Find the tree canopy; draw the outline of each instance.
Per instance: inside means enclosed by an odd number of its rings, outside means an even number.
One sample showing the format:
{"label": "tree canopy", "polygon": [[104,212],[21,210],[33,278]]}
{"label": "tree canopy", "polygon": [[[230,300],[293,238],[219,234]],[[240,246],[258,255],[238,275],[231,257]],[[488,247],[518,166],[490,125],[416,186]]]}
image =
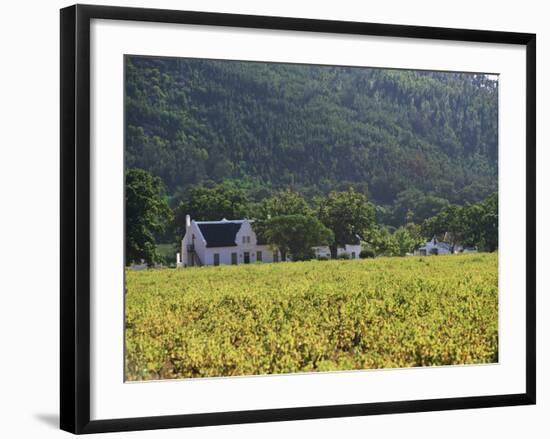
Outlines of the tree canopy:
{"label": "tree canopy", "polygon": [[289,252],[294,260],[307,260],[313,257],[312,247],[322,245],[332,244],[334,237],[333,232],[322,224],[318,219],[312,216],[304,215],[282,215],[265,220],[262,224],[262,229],[263,235],[266,240],[271,246],[275,247],[280,251],[282,260],[285,261]]}
{"label": "tree canopy", "polygon": [[[353,187],[358,192],[367,193],[374,204],[390,207],[390,225],[397,227],[411,220],[421,222],[445,202],[460,204],[478,202],[497,190],[498,118],[498,82],[482,74],[402,70],[134,56],[126,56],[126,166],[142,168],[162,179],[170,196],[210,181],[221,183],[229,180],[245,186],[248,193],[255,202],[289,186],[310,201],[316,196]],[[427,198],[409,213],[410,192]],[[391,211],[396,202],[395,216]]]}
{"label": "tree canopy", "polygon": [[338,192],[332,191],[325,197],[318,199],[318,216],[321,222],[334,233],[334,241],[331,246],[331,253],[333,258],[336,257],[337,247],[356,242],[359,242],[360,237],[371,228],[374,226],[375,215],[374,214],[375,210],[373,205],[369,203],[366,195],[350,189],[349,191],[343,192]]}
{"label": "tree canopy", "polygon": [[266,219],[279,216],[294,215],[310,215],[313,213],[311,208],[303,197],[298,193],[287,188],[276,193],[271,197],[265,199],[259,204],[256,212],[256,216],[262,219]]}
{"label": "tree canopy", "polygon": [[193,219],[203,221],[208,220],[235,219],[244,218],[248,216],[250,212],[250,201],[245,191],[229,183],[209,186],[202,185],[192,186],[176,207],[176,224],[179,231],[184,230],[185,222],[185,215],[189,214]]}
{"label": "tree canopy", "polygon": [[495,251],[498,247],[498,195],[495,193],[478,203],[468,203],[462,206],[456,205],[450,205],[444,208],[436,215],[430,218],[426,219],[422,225],[423,234],[426,236],[442,236],[446,233],[452,245],[476,246],[489,251]]}
{"label": "tree canopy", "polygon": [[156,248],[155,234],[163,233],[166,227],[172,219],[172,214],[164,194],[164,190],[161,179],[153,176],[141,169],[128,169],[125,174],[125,199],[126,229],[125,233],[126,245],[125,259],[127,264],[145,262],[150,265],[160,262],[161,258]]}

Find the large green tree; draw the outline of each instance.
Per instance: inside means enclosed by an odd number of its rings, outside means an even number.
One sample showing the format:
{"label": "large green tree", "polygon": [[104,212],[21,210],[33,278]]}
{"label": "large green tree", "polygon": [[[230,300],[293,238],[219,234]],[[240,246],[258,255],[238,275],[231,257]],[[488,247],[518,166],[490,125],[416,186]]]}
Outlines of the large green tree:
{"label": "large green tree", "polygon": [[375,256],[394,256],[399,254],[399,244],[396,239],[387,226],[374,226],[369,232],[367,239],[369,249],[373,251]]}
{"label": "large green tree", "polygon": [[442,238],[446,235],[447,239],[452,246],[462,244],[470,232],[468,228],[470,227],[465,221],[463,206],[455,205],[448,205],[443,208],[435,215],[425,220],[422,225],[422,230],[423,234],[426,238],[430,238],[434,236],[438,236]]}
{"label": "large green tree", "polygon": [[425,241],[421,233],[421,227],[418,225],[413,223],[409,223],[404,226],[399,227],[393,234],[393,237],[398,248],[398,256],[404,256],[408,253],[412,253],[415,249],[425,242]]}
{"label": "large green tree", "polygon": [[250,201],[245,191],[230,183],[224,183],[211,186],[199,185],[191,187],[177,206],[175,212],[176,217],[175,222],[177,235],[181,233],[185,226],[185,217],[188,213],[193,219],[202,221],[228,219],[240,219],[248,216],[250,212]]}
{"label": "large green tree", "polygon": [[279,250],[283,261],[287,259],[289,253],[293,260],[305,260],[313,257],[312,246],[329,245],[333,242],[334,237],[333,233],[316,218],[312,216],[302,215],[284,215],[271,218],[262,222],[261,228],[263,236],[269,244]]}
{"label": "large green tree", "polygon": [[498,249],[498,225],[499,221],[498,206],[498,193],[493,193],[481,203],[484,209],[484,211],[480,221],[483,229],[484,246],[490,251],[494,251]]}
{"label": "large green tree", "polygon": [[464,230],[464,245],[469,246],[477,246],[489,251],[495,251],[498,247],[498,197],[496,193],[478,203],[467,203],[462,209],[462,219]]}
{"label": "large green tree", "polygon": [[410,222],[419,223],[437,214],[443,208],[450,204],[446,199],[431,195],[427,195],[417,189],[408,189],[398,194],[393,206],[392,213],[391,224],[397,227]]}
{"label": "large green tree", "polygon": [[160,178],[156,177],[141,169],[128,169],[125,175],[125,196],[126,232],[125,236],[126,242],[126,251],[125,260],[126,264],[145,262],[150,265],[160,262],[161,258],[156,248],[155,235],[163,233],[167,225],[172,219],[172,212],[169,207],[164,192],[164,188]]}
{"label": "large green tree", "polygon": [[313,213],[310,207],[303,197],[297,192],[289,189],[285,189],[276,193],[271,197],[264,200],[260,203],[257,209],[257,214],[258,218],[265,219],[288,215],[310,215]]}
{"label": "large green tree", "polygon": [[498,195],[495,193],[478,203],[467,203],[463,206],[457,205],[450,205],[445,207],[434,216],[424,221],[422,225],[422,232],[427,238],[435,235],[442,237],[446,235],[449,242],[453,245],[476,246],[483,250],[494,251],[498,248]]}
{"label": "large green tree", "polygon": [[367,195],[351,190],[343,192],[331,192],[325,197],[318,199],[318,216],[321,222],[334,233],[334,241],[330,247],[332,259],[337,257],[337,248],[346,244],[357,242],[358,237],[368,233],[370,229],[374,227],[375,221],[375,211],[374,207],[368,200]]}

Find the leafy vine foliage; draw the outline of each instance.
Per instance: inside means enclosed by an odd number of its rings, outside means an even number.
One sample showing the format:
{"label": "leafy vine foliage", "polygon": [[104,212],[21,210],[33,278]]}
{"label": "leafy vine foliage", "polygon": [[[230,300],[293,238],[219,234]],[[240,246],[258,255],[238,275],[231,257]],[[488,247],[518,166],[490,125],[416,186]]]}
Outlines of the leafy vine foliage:
{"label": "leafy vine foliage", "polygon": [[206,267],[200,269],[127,271],[126,320],[126,378],[130,380],[249,375],[379,368],[433,366],[498,362],[498,283],[497,254],[487,254],[447,257],[405,258],[379,258],[372,260],[334,261],[310,261],[293,263]]}

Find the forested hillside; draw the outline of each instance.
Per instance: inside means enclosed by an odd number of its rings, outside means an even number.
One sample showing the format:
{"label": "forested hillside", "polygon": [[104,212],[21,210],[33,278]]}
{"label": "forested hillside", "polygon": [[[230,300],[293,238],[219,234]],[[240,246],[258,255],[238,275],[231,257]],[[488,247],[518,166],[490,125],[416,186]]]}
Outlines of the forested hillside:
{"label": "forested hillside", "polygon": [[397,226],[411,220],[419,222],[435,213],[448,202],[459,204],[478,201],[497,190],[498,112],[498,83],[483,75],[374,69],[127,56],[126,61],[126,167],[144,169],[161,178],[171,198],[177,200],[195,184],[234,181],[257,201],[278,189],[291,188],[310,200],[331,190],[345,190],[351,187],[368,194],[370,200],[380,206],[378,216],[385,223]]}

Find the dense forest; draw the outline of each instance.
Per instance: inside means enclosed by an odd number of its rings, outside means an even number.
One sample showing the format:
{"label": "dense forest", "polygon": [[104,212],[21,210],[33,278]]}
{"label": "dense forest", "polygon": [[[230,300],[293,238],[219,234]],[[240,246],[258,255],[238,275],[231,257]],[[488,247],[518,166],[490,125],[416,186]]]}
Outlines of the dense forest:
{"label": "dense forest", "polygon": [[[354,191],[364,195],[375,211],[376,222],[390,231],[412,224],[420,224],[455,206],[471,205],[482,202],[497,191],[498,119],[498,84],[494,77],[478,74],[230,61],[153,57],[126,56],[126,87],[125,114],[126,120],[125,169],[143,169],[156,178],[176,219],[163,237],[156,233],[157,241],[170,241],[184,209],[191,209],[203,193],[215,194],[221,190],[225,201],[232,199],[230,212],[248,214],[266,200],[285,190],[296,192],[310,205],[332,192]],[[219,213],[219,203],[212,208]]]}
{"label": "dense forest", "polygon": [[399,218],[387,218],[397,226],[405,220],[408,199],[414,199],[415,204],[432,204],[476,202],[497,190],[498,112],[498,83],[484,75],[381,69],[126,56],[126,167],[144,169],[161,178],[170,197],[179,198],[193,184],[233,180],[258,200],[281,188],[293,188],[309,199],[327,192],[351,187],[368,192],[370,199],[378,205],[400,209]]}

